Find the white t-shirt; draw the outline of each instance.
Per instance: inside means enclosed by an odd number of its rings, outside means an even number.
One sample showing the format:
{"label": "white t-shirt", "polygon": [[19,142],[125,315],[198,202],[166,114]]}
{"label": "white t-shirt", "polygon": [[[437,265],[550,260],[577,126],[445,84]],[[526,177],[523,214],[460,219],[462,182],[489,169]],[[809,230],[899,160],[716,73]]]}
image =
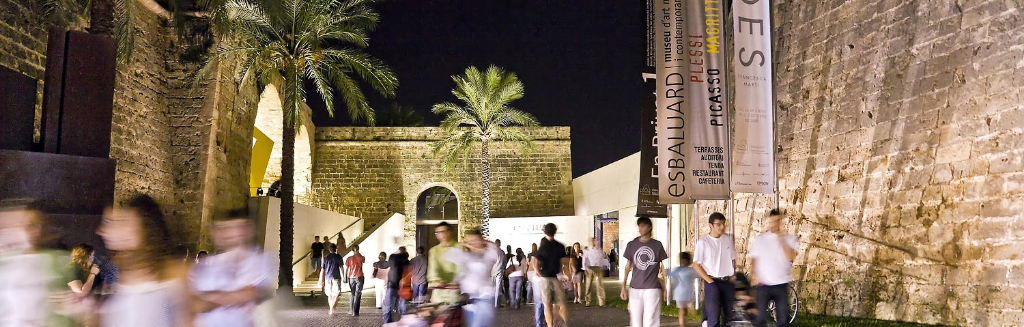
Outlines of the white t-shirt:
{"label": "white t-shirt", "polygon": [[469,294],[471,298],[486,298],[495,296],[495,284],[492,278],[491,272],[496,262],[500,261],[501,251],[493,244],[488,243],[485,251],[481,253],[476,253],[467,251],[454,247],[449,249],[442,258],[459,266],[456,278],[459,284],[462,293]]}
{"label": "white t-shirt", "polygon": [[[779,241],[777,233],[766,232],[757,236],[751,244],[748,256],[755,259],[754,266],[754,271],[759,282],[763,285],[780,285],[792,281],[792,262],[787,258]],[[789,247],[795,251],[798,245],[798,239],[793,235],[786,235],[784,241]]]}
{"label": "white t-shirt", "polygon": [[709,235],[702,237],[696,244],[694,254],[694,262],[700,264],[708,275],[718,278],[723,277],[733,276],[735,273],[733,262],[736,258],[736,254],[733,236],[729,234],[723,234],[718,238],[714,238]]}
{"label": "white t-shirt", "polygon": [[[271,288],[273,283],[271,261],[264,253],[257,248],[239,248],[234,250],[208,257],[203,264],[195,265],[190,272],[189,280],[195,290],[200,292],[215,291],[236,291],[249,286],[253,286],[267,290]],[[198,314],[195,319],[195,327],[249,327],[254,326],[253,313],[256,303],[250,303],[245,305],[232,307],[219,307],[209,312]]]}

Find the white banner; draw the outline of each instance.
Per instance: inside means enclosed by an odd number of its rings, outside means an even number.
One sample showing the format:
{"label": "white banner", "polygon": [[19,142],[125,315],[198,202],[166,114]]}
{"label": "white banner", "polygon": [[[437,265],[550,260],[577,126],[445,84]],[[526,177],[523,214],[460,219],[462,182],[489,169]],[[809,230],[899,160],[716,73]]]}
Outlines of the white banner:
{"label": "white banner", "polygon": [[687,165],[685,155],[687,145],[685,136],[686,120],[689,110],[685,100],[687,93],[684,87],[687,63],[686,44],[687,35],[684,20],[684,0],[655,0],[654,22],[655,58],[657,105],[658,168],[659,200],[660,204],[692,203],[688,196],[686,174]]}
{"label": "white banner", "polygon": [[742,0],[734,2],[734,33],[735,55],[733,63],[735,75],[735,133],[733,149],[733,163],[732,191],[750,193],[773,193],[775,182],[774,145],[774,105],[772,80],[771,33],[770,11],[769,0]]}
{"label": "white banner", "polygon": [[692,199],[703,200],[722,200],[730,198],[729,171],[729,134],[730,128],[726,97],[726,77],[722,3],[718,1],[687,0],[687,13],[688,83],[690,115],[688,117],[688,144],[686,154],[690,168],[686,170],[689,183],[688,193]]}

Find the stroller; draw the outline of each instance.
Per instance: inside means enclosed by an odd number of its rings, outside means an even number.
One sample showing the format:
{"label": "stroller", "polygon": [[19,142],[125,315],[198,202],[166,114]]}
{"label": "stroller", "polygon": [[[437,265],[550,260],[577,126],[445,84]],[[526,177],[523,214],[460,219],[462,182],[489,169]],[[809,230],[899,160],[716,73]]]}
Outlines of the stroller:
{"label": "stroller", "polygon": [[[737,271],[734,279],[735,291],[735,301],[733,309],[733,315],[728,322],[728,326],[733,327],[750,327],[754,326],[757,319],[758,312],[757,311],[755,290],[746,274]],[[789,290],[790,300],[789,317],[784,317],[791,323],[795,320],[798,308],[798,299],[795,291],[791,285]],[[774,325],[775,319],[774,314],[775,302],[770,302],[768,306],[768,321],[770,325]]]}
{"label": "stroller", "polygon": [[398,322],[384,325],[386,327],[459,327],[463,326],[464,316],[463,306],[465,306],[468,300],[467,296],[460,294],[458,288],[438,288],[433,290],[431,297],[434,302],[413,303],[407,314],[403,316]]}

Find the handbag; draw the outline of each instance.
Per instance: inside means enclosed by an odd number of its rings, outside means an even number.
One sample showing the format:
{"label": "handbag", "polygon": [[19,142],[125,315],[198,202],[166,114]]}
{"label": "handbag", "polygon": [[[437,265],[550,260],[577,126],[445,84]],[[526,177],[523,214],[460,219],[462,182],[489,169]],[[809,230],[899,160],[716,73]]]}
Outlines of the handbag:
{"label": "handbag", "polygon": [[402,279],[400,280],[398,294],[399,298],[405,300],[411,300],[413,299],[411,279],[411,274],[408,270],[403,273]]}

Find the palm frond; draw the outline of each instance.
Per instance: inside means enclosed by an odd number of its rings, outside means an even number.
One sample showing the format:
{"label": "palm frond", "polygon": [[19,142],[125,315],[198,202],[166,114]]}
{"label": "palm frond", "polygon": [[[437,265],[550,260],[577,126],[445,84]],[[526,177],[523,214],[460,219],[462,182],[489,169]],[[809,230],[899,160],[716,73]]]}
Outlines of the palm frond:
{"label": "palm frond", "polygon": [[137,2],[134,0],[114,0],[114,36],[118,43],[118,60],[126,64],[131,58],[135,44],[134,35],[136,23],[134,13],[136,12]]}

